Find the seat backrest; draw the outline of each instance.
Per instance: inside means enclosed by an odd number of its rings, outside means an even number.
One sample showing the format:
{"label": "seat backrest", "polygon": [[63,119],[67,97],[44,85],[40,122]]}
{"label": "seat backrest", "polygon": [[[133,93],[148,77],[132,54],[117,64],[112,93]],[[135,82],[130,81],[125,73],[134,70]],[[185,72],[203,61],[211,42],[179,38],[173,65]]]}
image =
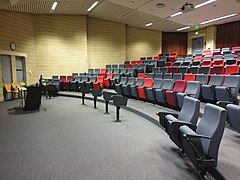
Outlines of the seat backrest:
{"label": "seat backrest", "polygon": [[196,133],[199,134],[211,137],[211,140],[203,138],[200,139],[204,153],[211,158],[215,159],[217,164],[218,151],[221,139],[225,128],[225,124],[227,117],[227,111],[224,109],[218,106],[211,104],[207,103],[201,120],[198,125],[196,129]]}
{"label": "seat backrest", "polygon": [[67,76],[67,81],[73,81],[74,80],[74,76]]}
{"label": "seat backrest", "polygon": [[185,58],[184,62],[192,62],[193,60],[193,56],[189,57],[185,57]]}
{"label": "seat backrest", "polygon": [[214,60],[213,68],[215,66],[222,66],[223,68],[224,64],[224,60]]}
{"label": "seat backrest", "polygon": [[172,79],[166,79],[166,81],[165,79],[161,89],[168,90],[172,90],[174,85],[174,83]]}
{"label": "seat backrest", "polygon": [[4,84],[4,89],[5,87],[6,92],[10,93],[12,91],[11,88],[11,84]]}
{"label": "seat backrest", "polygon": [[153,78],[146,78],[145,77],[144,82],[143,86],[145,87],[148,87],[149,88],[153,86]]}
{"label": "seat backrest", "polygon": [[184,76],[184,80],[187,81],[194,81],[195,79],[195,74],[185,74]]}
{"label": "seat backrest", "polygon": [[230,90],[232,94],[237,95],[237,94],[239,90],[240,84],[240,75],[230,75],[226,76],[225,80],[222,86],[226,87],[230,87],[231,88]]}
{"label": "seat backrest", "polygon": [[153,67],[152,72],[152,73],[156,73],[160,72],[160,67]]}
{"label": "seat backrest", "polygon": [[172,73],[164,73],[163,78],[164,79],[172,79]]}
{"label": "seat backrest", "polygon": [[196,82],[197,80],[200,84],[204,84],[204,85],[208,84],[209,78],[210,77],[206,74],[197,74],[196,77]]}
{"label": "seat backrest", "polygon": [[119,69],[124,68],[125,68],[125,65],[124,64],[120,64],[119,67]]}
{"label": "seat backrest", "polygon": [[152,87],[152,88],[159,89],[161,88],[163,84],[163,80],[161,79],[156,79],[155,77],[154,82],[154,83]]}
{"label": "seat backrest", "polygon": [[[136,86],[142,86],[144,82],[144,78],[137,78],[135,85]],[[133,85],[134,85],[134,84],[133,83]]]}
{"label": "seat backrest", "polygon": [[198,67],[191,67],[188,69],[188,73],[197,74],[199,69]]}
{"label": "seat backrest", "polygon": [[113,77],[113,73],[109,73],[109,75],[108,73],[106,78],[109,79],[107,78],[112,79]]}
{"label": "seat backrest", "polygon": [[89,78],[88,76],[83,76],[81,80],[81,82],[88,82]]}
{"label": "seat backrest", "polygon": [[230,127],[232,127],[234,129],[239,131],[240,133],[240,122],[238,117],[240,117],[240,106],[238,105],[232,104],[228,104],[226,107],[228,115],[228,120]]}
{"label": "seat backrest", "polygon": [[96,82],[97,78],[96,76],[90,76],[89,78],[89,82],[92,82],[90,83],[95,82]]}
{"label": "seat backrest", "polygon": [[224,57],[224,59],[225,61],[229,59],[234,59],[234,54],[226,54]]}
{"label": "seat backrest", "polygon": [[74,78],[79,75],[77,74],[79,73],[72,73],[72,75]]}
{"label": "seat backrest", "polygon": [[170,67],[169,69],[169,73],[177,73],[178,71],[178,67]]}
{"label": "seat backrest", "polygon": [[53,82],[55,80],[58,80],[58,76],[53,75],[52,78]]}
{"label": "seat backrest", "polygon": [[120,74],[118,73],[114,73],[113,75],[113,79],[116,80],[118,80],[120,78]]}
{"label": "seat backrest", "polygon": [[185,67],[183,66],[178,68],[178,72],[184,74],[188,72],[188,67],[187,66]]}
{"label": "seat backrest", "polygon": [[172,62],[166,62],[165,65],[165,67],[171,67],[172,66]]}
{"label": "seat backrest", "polygon": [[60,81],[66,82],[66,76],[60,76]]}
{"label": "seat backrest", "polygon": [[230,66],[226,66],[225,73],[223,74],[239,74],[239,71],[240,69],[238,65],[228,65]]}
{"label": "seat backrest", "polygon": [[192,123],[194,125],[196,125],[198,121],[199,112],[200,108],[200,101],[197,99],[191,97],[185,96],[184,99],[183,105],[178,117],[179,120],[181,120]]}
{"label": "seat backrest", "polygon": [[140,63],[139,68],[146,69],[146,64],[141,64]]}
{"label": "seat backrest", "polygon": [[188,81],[182,80],[176,80],[175,83],[173,91],[176,92],[184,92],[186,88],[187,82]]}
{"label": "seat backrest", "polygon": [[146,57],[140,57],[140,60],[146,60]]}
{"label": "seat backrest", "polygon": [[128,80],[127,85],[131,86],[135,84],[135,80],[137,80],[133,77],[129,77]]}
{"label": "seat backrest", "polygon": [[203,60],[202,63],[202,65],[200,66],[205,67],[211,67],[212,63],[212,61],[210,60]]}
{"label": "seat backrest", "polygon": [[111,67],[111,65],[106,65],[106,69],[110,69]]}
{"label": "seat backrest", "polygon": [[199,74],[209,74],[210,72],[210,67],[203,67],[199,68]]}
{"label": "seat backrest", "polygon": [[168,72],[168,68],[166,67],[160,67],[160,72],[163,73],[167,73]]}
{"label": "seat backrest", "polygon": [[94,69],[88,69],[88,73],[93,73],[94,71]]}
{"label": "seat backrest", "polygon": [[112,66],[113,70],[114,68],[118,68],[118,65],[117,64],[113,64]]}
{"label": "seat backrest", "polygon": [[95,69],[95,73],[100,73],[100,69],[96,68],[98,69]]}
{"label": "seat backrest", "polygon": [[161,58],[158,56],[154,56],[154,60],[159,60]]}
{"label": "seat backrest", "polygon": [[163,74],[161,73],[156,73],[154,77],[155,78],[163,79],[161,78],[163,78]]}
{"label": "seat backrest", "polygon": [[212,75],[208,84],[211,85],[216,85],[214,86],[222,85],[224,78],[224,76],[220,75]]}
{"label": "seat backrest", "polygon": [[161,56],[160,60],[162,60],[166,61],[167,60],[167,56]]}
{"label": "seat backrest", "polygon": [[119,84],[123,85],[127,83],[128,79],[128,77],[121,77],[120,83]]}
{"label": "seat backrest", "polygon": [[143,73],[138,73],[137,78],[145,78],[145,74]]}
{"label": "seat backrest", "polygon": [[223,56],[221,55],[215,55],[213,59],[214,60],[222,60],[223,58]]}
{"label": "seat backrest", "polygon": [[182,67],[186,67],[190,66],[190,62],[186,62],[188,61],[184,62],[183,62],[181,66]]}
{"label": "seat backrest", "polygon": [[193,54],[187,54],[185,58],[186,60],[186,57],[193,58]]}
{"label": "seat backrest", "polygon": [[188,80],[186,89],[184,93],[191,96],[192,97],[198,98],[200,94],[200,86],[201,88],[200,82],[196,81],[189,81]]}
{"label": "seat backrest", "polygon": [[203,57],[203,61],[206,60],[212,60],[212,56],[208,55],[207,55]]}
{"label": "seat backrest", "polygon": [[76,81],[79,82],[81,81],[81,77],[80,76],[76,76],[74,80],[76,83]]}
{"label": "seat backrest", "polygon": [[123,74],[121,73],[126,73],[127,71],[127,69],[125,68],[120,68],[120,73]]}
{"label": "seat backrest", "polygon": [[107,72],[106,68],[102,68],[100,71],[100,73],[106,73]]}
{"label": "seat backrest", "polygon": [[194,57],[194,61],[200,61],[201,62],[202,60],[202,56],[196,56],[198,57]]}
{"label": "seat backrest", "polygon": [[137,64],[133,64],[132,67],[133,68],[137,69],[139,65]]}
{"label": "seat backrest", "polygon": [[178,80],[182,80],[183,76],[181,73],[177,73],[173,74],[173,79],[174,81]]}
{"label": "seat backrest", "polygon": [[225,70],[223,66],[215,66],[210,69],[210,74],[224,74],[224,70]]}
{"label": "seat backrest", "polygon": [[104,77],[102,76],[98,76],[97,78],[97,82],[103,82],[104,81]]}

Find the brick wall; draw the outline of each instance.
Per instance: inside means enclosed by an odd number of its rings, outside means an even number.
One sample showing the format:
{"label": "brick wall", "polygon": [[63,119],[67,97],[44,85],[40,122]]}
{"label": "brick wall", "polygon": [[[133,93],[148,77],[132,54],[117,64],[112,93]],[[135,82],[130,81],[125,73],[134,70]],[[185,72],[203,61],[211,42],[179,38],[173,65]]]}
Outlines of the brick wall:
{"label": "brick wall", "polygon": [[89,68],[94,68],[105,67],[106,64],[119,64],[123,63],[126,57],[125,56],[125,25],[123,24],[117,23],[89,17],[87,22],[88,22],[87,32],[88,38],[88,60]]}
{"label": "brick wall", "polygon": [[144,29],[139,28],[131,27],[128,26],[126,32],[126,58],[129,60],[135,60],[140,59],[140,57],[152,56],[156,56],[157,55],[161,52],[162,46],[162,34],[161,32]]}
{"label": "brick wall", "polygon": [[46,78],[51,78],[52,75],[71,75],[72,72],[76,72],[79,73],[87,70],[88,66],[87,61],[87,46],[86,23],[86,16],[73,16],[55,15],[57,16],[49,15],[35,15],[35,29],[36,49],[36,53],[37,69],[38,75],[42,74]]}

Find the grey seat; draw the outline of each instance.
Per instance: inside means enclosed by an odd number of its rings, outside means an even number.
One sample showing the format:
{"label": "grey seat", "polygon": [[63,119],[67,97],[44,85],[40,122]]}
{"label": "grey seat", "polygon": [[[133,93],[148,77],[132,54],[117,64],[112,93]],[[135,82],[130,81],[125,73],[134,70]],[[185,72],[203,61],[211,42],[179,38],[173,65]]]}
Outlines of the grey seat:
{"label": "grey seat", "polygon": [[120,80],[121,76],[119,73],[114,73],[113,79],[110,79],[110,85],[111,83],[110,87],[112,88],[115,88],[115,84],[118,84]]}
{"label": "grey seat", "polygon": [[160,67],[160,73],[168,73],[168,68],[166,67]]}
{"label": "grey seat", "polygon": [[191,67],[188,69],[188,73],[195,74],[197,74],[199,70],[199,67],[195,66],[197,67]]}
{"label": "grey seat", "polygon": [[133,63],[132,68],[137,69],[138,69],[139,65],[138,64],[134,64]]}
{"label": "grey seat", "polygon": [[166,62],[166,60],[158,60],[157,63],[157,67],[164,67]]}
{"label": "grey seat", "polygon": [[135,83],[135,78],[133,77],[129,77],[128,80],[127,84],[123,85],[122,86],[122,95],[126,96],[130,96],[130,86],[133,86]]}
{"label": "grey seat", "polygon": [[53,75],[51,80],[51,84],[55,86],[57,90],[58,92],[60,88],[60,79],[59,81],[58,76]]}
{"label": "grey seat", "polygon": [[152,72],[153,74],[160,73],[160,67],[154,67],[152,70]]}
{"label": "grey seat", "polygon": [[92,88],[91,92],[94,98],[94,109],[96,109],[96,105],[97,97],[101,97],[102,95],[102,94],[101,90],[93,89]]}
{"label": "grey seat", "polygon": [[87,81],[88,82],[89,81],[89,77],[88,76],[84,76],[82,77],[80,82],[78,82],[79,86],[80,89],[82,87],[80,87],[83,83],[85,87]]}
{"label": "grey seat", "polygon": [[203,85],[201,86],[202,94],[203,99],[207,102],[212,102],[214,103],[216,101],[215,96],[215,86],[217,86],[222,85],[223,79],[224,81],[224,76],[220,75],[212,75],[208,84],[209,85]]}
{"label": "grey seat", "polygon": [[138,98],[138,92],[137,87],[142,86],[144,82],[144,78],[137,78],[135,85],[131,85],[130,88],[130,93],[131,97],[136,98]]}
{"label": "grey seat", "polygon": [[163,75],[163,79],[172,79],[172,73],[164,73]]}
{"label": "grey seat", "polygon": [[130,68],[126,71],[128,72],[124,74],[131,77],[136,77],[137,73],[136,69],[132,68]]}
{"label": "grey seat", "polygon": [[73,91],[78,91],[79,87],[79,82],[81,81],[81,77],[80,76],[76,76],[72,82],[71,80],[71,87]]}
{"label": "grey seat", "polygon": [[143,63],[144,64],[140,64],[138,69],[137,70],[138,73],[145,73],[146,71],[146,69],[147,65]]}
{"label": "grey seat", "polygon": [[173,79],[174,81],[178,80],[182,80],[183,79],[183,75],[180,73],[174,73],[173,75]]}
{"label": "grey seat", "polygon": [[180,148],[182,147],[181,138],[180,134],[179,133],[179,127],[183,125],[186,125],[192,129],[195,129],[198,121],[200,106],[200,101],[194,98],[188,97],[187,96],[184,98],[184,102],[183,107],[181,110],[178,115],[174,114],[169,114],[165,115],[165,113],[163,112],[158,113],[159,115],[160,120],[160,124],[165,126],[165,129],[171,140]]}
{"label": "grey seat", "polygon": [[72,75],[74,78],[78,76],[78,73],[72,73]]}
{"label": "grey seat", "polygon": [[125,68],[121,68],[120,67],[119,72],[121,75],[125,75],[127,73],[127,69]]}
{"label": "grey seat", "polygon": [[199,70],[199,74],[210,74],[210,67],[200,67]]}
{"label": "grey seat", "polygon": [[106,65],[106,69],[107,69],[111,68],[111,65]]}
{"label": "grey seat", "polygon": [[201,63],[201,61],[193,61],[191,67],[200,67]]}
{"label": "grey seat", "polygon": [[166,104],[165,97],[165,91],[168,90],[172,90],[174,85],[174,81],[171,79],[167,79],[166,81],[165,79],[161,88],[162,89],[157,89],[155,90],[156,100],[158,104],[164,105]]}
{"label": "grey seat", "polygon": [[126,84],[128,80],[128,77],[121,77],[121,79],[119,83],[117,84],[115,84],[115,90],[118,94],[122,94],[122,85]]}
{"label": "grey seat", "polygon": [[156,79],[155,77],[153,87],[151,88],[146,88],[146,91],[147,99],[152,102],[156,102],[156,98],[155,91],[157,89],[161,89],[161,88],[163,84],[163,80],[161,79]]}
{"label": "grey seat", "polygon": [[205,74],[197,74],[196,77],[196,81],[198,81],[202,86],[203,84],[207,85],[209,80],[209,76]]}
{"label": "grey seat", "polygon": [[182,148],[186,155],[195,166],[200,170],[203,176],[208,168],[217,167],[219,146],[222,138],[225,127],[225,123],[227,118],[227,111],[224,109],[215,105],[210,104],[206,104],[203,116],[198,125],[195,131],[184,125],[179,128],[180,133],[182,137]]}
{"label": "grey seat", "polygon": [[117,64],[113,64],[112,67],[113,69],[117,69],[118,67],[118,65]]}
{"label": "grey seat", "polygon": [[240,76],[238,75],[230,75],[226,76],[225,80],[222,86],[217,86],[215,87],[216,99],[219,101],[228,101],[233,102],[238,104],[238,100],[237,97],[240,85]]}
{"label": "grey seat", "polygon": [[178,72],[183,74],[188,73],[188,67],[184,66],[178,68]]}
{"label": "grey seat", "polygon": [[94,73],[94,69],[88,69],[88,73],[93,74]]}
{"label": "grey seat", "polygon": [[108,109],[108,105],[110,100],[114,100],[113,99],[112,95],[113,97],[113,93],[109,92],[103,92],[103,97],[105,101],[105,114],[109,114]]}
{"label": "grey seat", "polygon": [[184,61],[181,66],[182,67],[189,67],[191,63],[192,62]]}
{"label": "grey seat", "polygon": [[228,114],[228,124],[229,122],[230,127],[240,132],[240,119],[239,121],[240,113],[240,106],[232,104],[228,104],[226,107]]}
{"label": "grey seat", "polygon": [[125,68],[125,65],[123,64],[119,64],[119,69],[124,68]]}
{"label": "grey seat", "polygon": [[162,73],[156,73],[154,77],[154,78],[161,79],[162,79],[163,75]]}
{"label": "grey seat", "polygon": [[200,83],[197,81],[188,81],[187,84],[187,86],[184,93],[177,93],[177,97],[178,107],[181,108],[182,108],[184,100],[184,97],[187,96],[188,96],[198,99],[200,94]]}
{"label": "grey seat", "polygon": [[95,82],[96,82],[97,78],[96,76],[91,76],[90,75],[89,80],[90,81],[86,82],[86,86],[91,89],[92,87],[92,83]]}

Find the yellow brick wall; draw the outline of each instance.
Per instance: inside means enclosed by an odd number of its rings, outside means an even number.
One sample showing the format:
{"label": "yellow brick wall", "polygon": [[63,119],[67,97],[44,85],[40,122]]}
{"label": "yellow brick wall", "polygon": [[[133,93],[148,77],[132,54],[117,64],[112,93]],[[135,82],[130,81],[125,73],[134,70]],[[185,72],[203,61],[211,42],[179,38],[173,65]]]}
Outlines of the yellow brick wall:
{"label": "yellow brick wall", "polygon": [[[33,16],[28,14],[17,13],[4,11],[0,11],[0,22],[1,26],[0,31],[0,50],[7,51],[11,51],[9,46],[11,42],[15,42],[16,44],[16,49],[15,51],[19,52],[23,52],[27,54],[27,56],[25,59],[26,67],[26,71],[32,70],[33,73],[31,77],[28,72],[26,75],[27,83],[28,85],[36,83],[38,77],[36,71],[35,47],[35,43],[34,22]],[[17,80],[16,79],[16,67],[14,66],[12,67],[13,77],[13,81]],[[13,66],[17,62],[12,62]],[[11,60],[15,60],[15,57],[14,59]]]}
{"label": "yellow brick wall", "polygon": [[126,37],[126,58],[129,60],[136,60],[140,59],[140,57],[152,56],[156,56],[157,55],[161,52],[162,46],[162,32],[158,31],[155,31],[144,29],[139,28],[131,27],[128,26],[126,32],[127,32]]}
{"label": "yellow brick wall", "polygon": [[107,21],[99,19],[93,18],[88,17],[87,33],[88,39],[88,60],[89,68],[101,68],[105,67],[106,64],[122,64],[126,58],[125,55],[125,25],[123,24]]}
{"label": "yellow brick wall", "polygon": [[52,75],[71,75],[72,72],[81,72],[86,71],[88,67],[87,60],[87,46],[86,23],[86,16],[73,16],[55,15],[57,16],[49,15],[35,15],[35,31],[36,47],[36,51],[37,71],[38,75],[42,74],[44,78],[51,78]]}

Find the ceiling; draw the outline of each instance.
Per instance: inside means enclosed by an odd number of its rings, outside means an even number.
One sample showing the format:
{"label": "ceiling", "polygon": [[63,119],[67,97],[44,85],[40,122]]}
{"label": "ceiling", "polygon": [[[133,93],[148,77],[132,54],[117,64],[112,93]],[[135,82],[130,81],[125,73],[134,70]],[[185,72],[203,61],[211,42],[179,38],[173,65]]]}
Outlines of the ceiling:
{"label": "ceiling", "polygon": [[[184,31],[192,31],[197,24],[200,28],[215,24],[221,24],[240,20],[240,0],[218,0],[212,3],[174,17],[169,16],[175,13],[179,12],[180,8],[185,4],[187,0],[100,0],[97,6],[92,11],[88,12],[86,11],[96,0],[55,0],[59,2],[54,12],[51,9],[54,0],[4,0],[0,0],[0,9],[21,12],[25,12],[35,14],[59,14],[74,15],[78,14],[112,21],[127,24],[130,26],[138,27],[160,31],[171,32],[176,32],[176,29],[188,26],[191,28]],[[234,13],[238,14],[236,16],[204,25],[199,25],[202,22],[212,19],[231,14]],[[207,0],[188,0],[189,3],[196,5],[204,2]],[[157,3],[163,3],[165,7],[157,7]],[[150,22],[154,25],[147,27],[144,25]]]}

